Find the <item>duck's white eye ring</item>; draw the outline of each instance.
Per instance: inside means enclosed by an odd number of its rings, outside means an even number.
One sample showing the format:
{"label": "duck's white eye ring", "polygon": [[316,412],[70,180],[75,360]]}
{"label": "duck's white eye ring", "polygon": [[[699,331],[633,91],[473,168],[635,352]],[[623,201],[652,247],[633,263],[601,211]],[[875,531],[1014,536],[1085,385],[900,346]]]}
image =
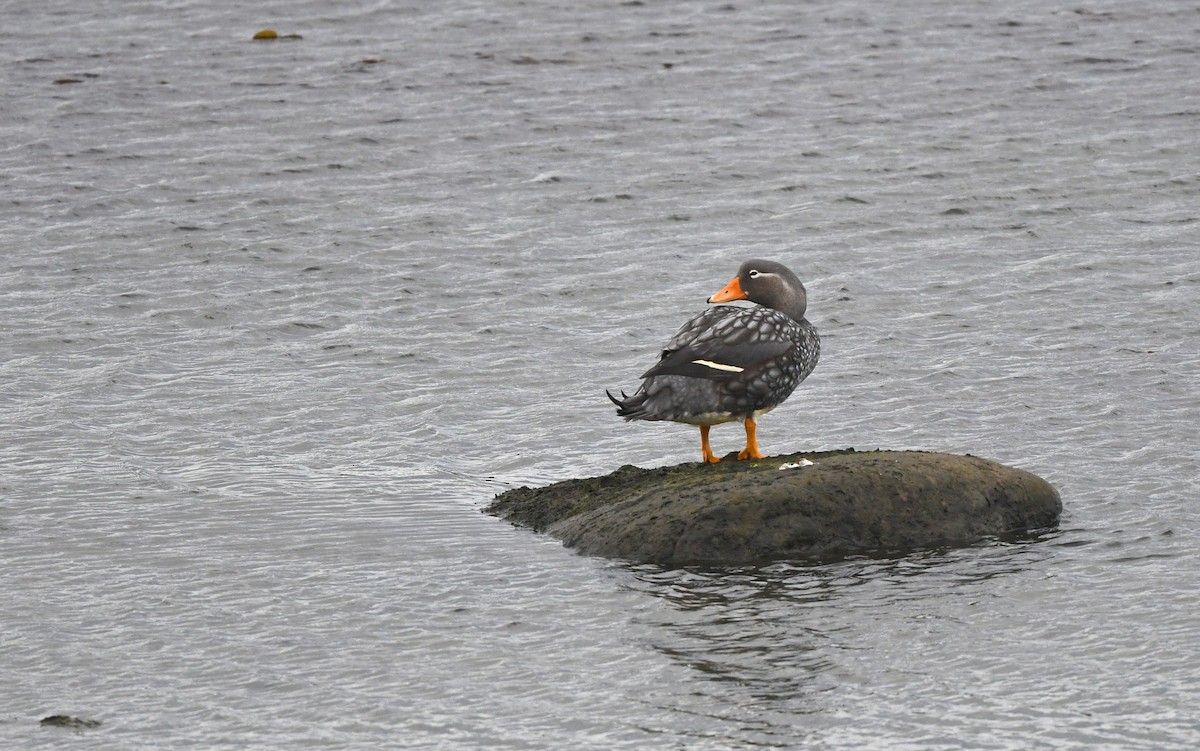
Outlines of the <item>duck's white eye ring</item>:
{"label": "duck's white eye ring", "polygon": [[750,270],[748,273],[748,277],[752,279],[756,278],[760,276],[760,272],[757,270]]}

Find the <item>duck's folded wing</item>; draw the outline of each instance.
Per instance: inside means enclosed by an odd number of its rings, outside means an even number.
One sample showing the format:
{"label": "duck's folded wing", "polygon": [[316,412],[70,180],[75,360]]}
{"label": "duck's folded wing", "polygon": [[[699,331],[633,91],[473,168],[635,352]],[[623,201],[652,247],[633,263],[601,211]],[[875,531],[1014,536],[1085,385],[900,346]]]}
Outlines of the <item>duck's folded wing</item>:
{"label": "duck's folded wing", "polygon": [[794,346],[792,342],[784,340],[774,340],[747,342],[732,345],[714,337],[674,350],[664,350],[662,358],[655,366],[643,374],[642,378],[664,375],[674,375],[717,380],[726,379],[750,369],[763,362],[779,356]]}

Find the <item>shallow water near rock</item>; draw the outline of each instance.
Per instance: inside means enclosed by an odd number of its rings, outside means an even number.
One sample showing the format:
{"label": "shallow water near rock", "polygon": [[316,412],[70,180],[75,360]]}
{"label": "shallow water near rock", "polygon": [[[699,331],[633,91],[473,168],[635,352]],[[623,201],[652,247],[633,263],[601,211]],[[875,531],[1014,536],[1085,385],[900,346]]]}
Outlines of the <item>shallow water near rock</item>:
{"label": "shallow water near rock", "polygon": [[[259,5],[184,3],[41,3],[4,12],[0,236],[0,437],[0,747],[99,748],[723,749],[742,748],[1194,749],[1199,741],[1200,631],[1196,616],[1200,514],[1200,264],[1198,260],[1200,13],[1188,2],[1047,7],[1044,3],[508,3]],[[790,400],[759,422],[767,453],[877,447],[979,454],[1044,477],[1061,492],[1065,514],[1056,535],[885,559],[738,568],[632,566],[586,557],[479,512],[507,488],[697,459],[700,439],[689,426],[622,424],[603,389],[633,388],[661,345],[749,256],[780,259],[807,282],[810,318],[823,335],[822,363]],[[39,725],[56,714],[100,723],[81,732]],[[740,448],[739,428],[713,429],[717,454]],[[301,40],[251,41],[265,27]]]}

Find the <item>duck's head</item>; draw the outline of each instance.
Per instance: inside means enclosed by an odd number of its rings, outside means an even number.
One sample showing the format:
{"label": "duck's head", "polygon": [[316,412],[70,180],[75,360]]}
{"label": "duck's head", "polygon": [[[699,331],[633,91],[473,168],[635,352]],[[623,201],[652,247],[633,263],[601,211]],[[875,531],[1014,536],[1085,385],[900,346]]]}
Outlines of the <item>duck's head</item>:
{"label": "duck's head", "polygon": [[739,267],[738,275],[725,287],[708,299],[708,303],[719,303],[744,299],[779,311],[798,321],[804,319],[807,303],[805,288],[799,278],[785,266],[776,262],[756,259],[747,261]]}

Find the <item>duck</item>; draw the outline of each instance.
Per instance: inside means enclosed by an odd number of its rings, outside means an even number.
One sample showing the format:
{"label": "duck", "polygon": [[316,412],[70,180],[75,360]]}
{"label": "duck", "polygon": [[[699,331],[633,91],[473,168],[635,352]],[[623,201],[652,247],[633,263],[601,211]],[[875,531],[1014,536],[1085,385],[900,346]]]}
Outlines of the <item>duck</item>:
{"label": "duck", "polygon": [[[687,321],[666,344],[657,363],[640,376],[643,382],[633,395],[605,393],[626,421],[670,421],[699,426],[703,462],[714,463],[721,461],[711,448],[709,435],[712,425],[738,421],[743,422],[747,444],[737,455],[738,460],[764,459],[757,440],[757,419],[785,401],[816,367],[820,354],[820,338],[815,327],[806,319],[807,293],[803,283],[789,268],[775,261],[752,259],[741,264],[734,279],[707,300],[712,306]],[[750,306],[721,304],[735,301],[750,301]]]}

